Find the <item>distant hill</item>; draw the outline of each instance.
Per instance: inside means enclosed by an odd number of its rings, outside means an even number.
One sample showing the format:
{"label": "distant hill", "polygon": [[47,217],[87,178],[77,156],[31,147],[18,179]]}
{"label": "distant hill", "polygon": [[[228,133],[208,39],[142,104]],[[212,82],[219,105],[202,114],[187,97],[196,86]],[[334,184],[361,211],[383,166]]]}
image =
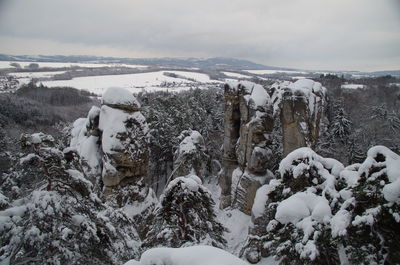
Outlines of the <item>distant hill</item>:
{"label": "distant hill", "polygon": [[370,74],[376,76],[382,76],[387,75],[396,76],[400,76],[400,70],[390,70],[386,71],[377,71],[369,73]]}
{"label": "distant hill", "polygon": [[258,70],[292,70],[288,68],[282,68],[264,65],[251,62],[252,61],[230,58],[217,57],[215,58],[119,58],[109,57],[87,56],[71,56],[53,55],[49,56],[41,55],[12,55],[0,54],[0,61],[21,61],[44,62],[60,62],[81,63],[85,62],[92,63],[116,63],[139,64],[170,67],[201,68],[232,69],[233,70],[243,70],[247,69]]}

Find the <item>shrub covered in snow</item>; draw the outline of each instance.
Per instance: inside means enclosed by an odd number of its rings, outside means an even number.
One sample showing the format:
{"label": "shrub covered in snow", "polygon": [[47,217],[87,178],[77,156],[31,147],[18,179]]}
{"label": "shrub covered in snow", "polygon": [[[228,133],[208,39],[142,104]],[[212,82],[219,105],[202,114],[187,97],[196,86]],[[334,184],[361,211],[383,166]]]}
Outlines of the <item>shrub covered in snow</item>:
{"label": "shrub covered in snow", "polygon": [[400,260],[400,250],[397,245],[400,240],[400,156],[382,146],[375,146],[368,151],[367,158],[362,164],[355,164],[345,168],[337,160],[321,157],[308,148],[301,148],[294,151],[282,160],[279,168],[280,178],[272,180],[258,190],[252,211],[253,225],[244,251],[249,261],[258,262],[261,256],[274,256],[279,259],[281,264],[339,264],[345,262],[352,264],[398,264]]}
{"label": "shrub covered in snow", "polygon": [[262,187],[258,190],[252,212],[254,225],[251,229],[247,245],[245,247],[246,255],[249,261],[257,262],[261,255],[266,256],[275,255],[282,264],[294,264],[300,261],[304,264],[327,264],[336,263],[338,259],[337,251],[331,240],[329,223],[333,212],[339,203],[340,195],[336,188],[336,180],[344,166],[339,162],[333,159],[323,158],[308,148],[298,148],[281,161],[279,169],[280,178],[271,180],[269,184]]}
{"label": "shrub covered in snow", "polygon": [[163,246],[178,247],[199,244],[204,244],[223,247],[226,242],[222,235],[226,229],[216,220],[216,215],[214,211],[214,202],[209,191],[202,185],[200,178],[194,175],[184,177],[179,177],[173,180],[169,183],[160,199],[160,204],[155,212],[155,217],[151,228],[143,245],[147,247]]}
{"label": "shrub covered in snow", "polygon": [[399,246],[400,238],[400,156],[383,146],[375,146],[368,151],[366,160],[352,170],[344,171],[341,175],[346,181],[348,187],[341,192],[347,195],[347,199],[343,204],[341,208],[332,219],[332,236],[339,238],[351,263],[354,264],[400,264],[400,250]]}
{"label": "shrub covered in snow", "polygon": [[[0,211],[0,260],[7,264],[68,264],[118,264],[130,258],[135,258],[138,254],[139,242],[133,221],[121,211],[106,207],[92,190],[92,183],[87,180],[80,171],[73,168],[73,162],[67,163],[61,151],[57,148],[44,146],[35,140],[34,152],[23,156],[13,169],[13,174],[3,175],[1,188],[13,199],[8,208]],[[32,135],[31,139],[37,139]]]}

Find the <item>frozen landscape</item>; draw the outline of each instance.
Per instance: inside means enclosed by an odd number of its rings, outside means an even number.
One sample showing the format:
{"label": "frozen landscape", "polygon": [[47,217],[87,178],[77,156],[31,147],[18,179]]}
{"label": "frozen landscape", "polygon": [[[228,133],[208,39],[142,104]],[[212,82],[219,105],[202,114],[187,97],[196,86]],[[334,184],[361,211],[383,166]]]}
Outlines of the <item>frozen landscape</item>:
{"label": "frozen landscape", "polygon": [[[399,226],[400,182],[400,157],[396,152],[400,120],[394,108],[398,102],[390,102],[391,112],[376,103],[372,114],[360,117],[351,99],[327,109],[329,98],[337,101],[337,93],[359,94],[381,93],[382,98],[386,90],[378,91],[373,79],[346,79],[328,74],[312,80],[302,76],[293,80],[292,76],[267,76],[272,70],[266,70],[259,76],[244,75],[244,71],[220,71],[211,75],[199,69],[170,69],[132,73],[74,77],[69,80],[52,80],[57,74],[64,74],[71,69],[44,71],[7,72],[6,82],[18,81],[16,86],[1,94],[8,102],[7,113],[13,113],[19,98],[28,100],[27,111],[40,99],[47,108],[55,108],[59,104],[73,104],[63,110],[74,109],[79,99],[85,106],[79,120],[68,117],[54,137],[43,133],[24,134],[14,143],[11,134],[17,128],[35,128],[39,123],[44,131],[51,128],[52,121],[38,117],[35,125],[27,125],[26,120],[10,119],[3,114],[5,124],[2,158],[0,229],[3,233],[2,264],[14,264],[18,262],[82,262],[106,264],[151,265],[156,264],[181,265],[185,264],[212,265],[254,264],[263,265],[288,264],[295,262],[315,264],[358,264],[358,260],[380,264],[397,258],[398,250],[394,240]],[[358,131],[350,131],[350,126],[372,126],[371,115],[378,121],[384,114],[380,131],[366,143]],[[396,78],[379,81],[393,93],[399,93]],[[355,140],[366,149],[351,150],[351,143]],[[44,258],[30,255],[29,248],[36,248]],[[75,95],[70,103],[63,103],[67,94]],[[294,114],[295,128],[286,120]],[[371,244],[378,236],[387,240]],[[69,244],[69,239],[80,245],[76,248]],[[379,133],[385,134],[386,138],[376,138]],[[343,107],[351,113],[351,122]],[[51,247],[57,249],[51,253],[45,250]],[[100,247],[104,252],[93,254]],[[88,240],[96,243],[90,246],[86,244]],[[370,148],[372,142],[381,144]],[[373,232],[364,229],[373,226]],[[329,256],[324,250],[329,247]]]}
{"label": "frozen landscape", "polygon": [[400,2],[396,0],[347,0],[324,1],[315,0],[191,1],[67,0],[0,0],[0,265],[303,265],[400,265]]}

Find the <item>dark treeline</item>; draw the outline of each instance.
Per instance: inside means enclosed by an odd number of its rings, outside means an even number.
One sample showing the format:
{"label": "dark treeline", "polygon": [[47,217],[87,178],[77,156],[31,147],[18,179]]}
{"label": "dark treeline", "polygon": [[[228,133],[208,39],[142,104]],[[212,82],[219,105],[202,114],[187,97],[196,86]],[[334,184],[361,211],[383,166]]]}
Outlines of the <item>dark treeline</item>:
{"label": "dark treeline", "polygon": [[[323,134],[319,145],[318,152],[327,157],[332,157],[337,159],[345,164],[351,164],[357,162],[364,161],[366,152],[369,148],[376,145],[384,145],[395,152],[400,153],[400,87],[394,84],[397,79],[391,76],[385,76],[373,78],[367,78],[352,80],[347,80],[342,77],[331,75],[326,76],[321,76],[317,81],[321,82],[327,89],[329,97],[329,107],[327,115],[329,120],[328,130]],[[363,89],[347,89],[341,88],[341,84],[346,82],[365,85]]]}
{"label": "dark treeline", "polygon": [[169,173],[171,173],[175,148],[179,143],[178,137],[182,131],[190,129],[199,131],[205,139],[206,144],[210,157],[209,166],[211,171],[212,162],[216,160],[220,160],[220,148],[222,144],[223,132],[223,110],[224,102],[222,89],[217,87],[206,89],[193,89],[179,93],[162,92],[148,93],[142,93],[137,96],[142,103],[142,111],[146,118],[150,128],[151,169],[151,173],[157,184],[154,188],[158,192],[162,191]]}

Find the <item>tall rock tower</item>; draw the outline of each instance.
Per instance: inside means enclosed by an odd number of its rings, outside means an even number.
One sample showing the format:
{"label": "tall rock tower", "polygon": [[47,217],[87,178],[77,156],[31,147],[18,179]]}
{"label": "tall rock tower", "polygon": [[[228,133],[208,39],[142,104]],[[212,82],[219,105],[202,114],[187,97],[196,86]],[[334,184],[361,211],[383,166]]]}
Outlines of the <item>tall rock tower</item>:
{"label": "tall rock tower", "polygon": [[272,109],[270,103],[270,98],[267,92],[262,86],[249,82],[240,82],[225,85],[225,121],[223,151],[223,170],[220,176],[221,196],[221,208],[231,206],[237,206],[244,212],[250,214],[256,191],[262,185],[271,177],[268,171],[269,164],[268,163],[272,154],[270,147],[271,141],[270,134],[273,128],[273,122]]}
{"label": "tall rock tower", "polygon": [[294,150],[301,147],[309,147],[314,148],[317,142],[320,132],[320,128],[325,118],[327,104],[326,103],[326,89],[318,82],[307,79],[301,79],[293,83],[283,83],[280,89],[283,89],[283,91],[280,108],[280,115],[283,138],[283,155],[285,156]]}
{"label": "tall rock tower", "polygon": [[326,90],[320,83],[307,79],[302,79],[293,83],[286,81],[276,83],[266,89],[260,85],[249,82],[230,83],[225,85],[225,121],[223,151],[223,169],[219,177],[221,189],[221,200],[220,207],[225,208],[229,206],[237,207],[246,214],[250,214],[257,189],[271,179],[273,175],[268,169],[272,168],[272,157],[276,155],[272,153],[272,143],[274,126],[281,129],[282,135],[282,147],[284,156],[298,148],[307,146],[314,147],[318,139],[322,122],[325,117],[326,101]]}
{"label": "tall rock tower", "polygon": [[74,127],[72,131],[71,147],[76,149],[86,174],[98,179],[100,174],[103,185],[103,194],[106,196],[112,195],[114,191],[129,185],[138,185],[146,190],[150,185],[148,175],[148,163],[149,159],[148,140],[148,126],[144,117],[140,112],[140,104],[130,92],[124,89],[118,88],[109,88],[104,93],[102,97],[102,104],[101,108],[93,107],[89,113],[87,119],[79,119],[74,123]]}

